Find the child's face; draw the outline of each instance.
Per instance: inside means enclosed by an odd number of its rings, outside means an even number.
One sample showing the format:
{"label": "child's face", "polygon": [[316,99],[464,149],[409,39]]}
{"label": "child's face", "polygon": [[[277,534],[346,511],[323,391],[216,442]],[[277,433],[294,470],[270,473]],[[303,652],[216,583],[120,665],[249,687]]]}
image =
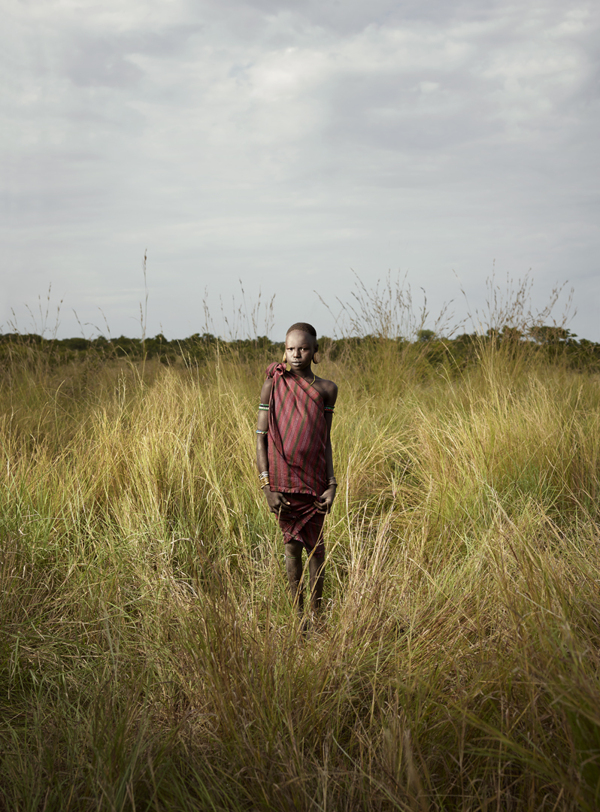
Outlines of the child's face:
{"label": "child's face", "polygon": [[285,355],[286,361],[292,369],[300,371],[310,368],[310,366],[317,348],[317,344],[314,337],[301,331],[292,331],[286,337]]}

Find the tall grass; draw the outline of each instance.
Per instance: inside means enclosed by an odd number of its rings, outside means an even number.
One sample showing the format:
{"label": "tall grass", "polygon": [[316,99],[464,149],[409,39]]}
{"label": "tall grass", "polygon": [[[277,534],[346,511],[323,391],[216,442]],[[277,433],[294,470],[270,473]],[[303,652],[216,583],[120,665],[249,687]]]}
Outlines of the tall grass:
{"label": "tall grass", "polygon": [[368,365],[355,355],[324,361],[318,372],[341,385],[333,438],[339,494],[328,522],[324,629],[302,638],[285,589],[282,543],[255,482],[253,429],[264,364],[221,353],[210,365],[169,368],[114,363],[84,374],[80,368],[16,373],[0,391],[1,504],[0,803],[6,810],[595,810],[600,803],[600,571],[598,494],[600,397],[597,379],[540,362],[527,348],[509,350],[482,342],[479,363],[462,370],[430,367],[406,353],[370,348]]}

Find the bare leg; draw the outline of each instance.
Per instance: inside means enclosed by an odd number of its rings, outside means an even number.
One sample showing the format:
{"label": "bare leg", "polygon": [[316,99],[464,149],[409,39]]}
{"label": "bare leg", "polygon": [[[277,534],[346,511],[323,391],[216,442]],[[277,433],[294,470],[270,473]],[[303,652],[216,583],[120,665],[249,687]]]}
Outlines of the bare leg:
{"label": "bare leg", "polygon": [[303,546],[301,542],[293,541],[289,541],[284,545],[286,561],[286,568],[292,601],[299,615],[303,616],[304,600],[304,592],[303,585],[301,584],[303,568],[302,563],[302,554]]}
{"label": "bare leg", "polygon": [[316,616],[319,612],[321,607],[323,591],[325,566],[323,558],[317,558],[313,555],[309,560],[310,585],[311,597],[311,610]]}

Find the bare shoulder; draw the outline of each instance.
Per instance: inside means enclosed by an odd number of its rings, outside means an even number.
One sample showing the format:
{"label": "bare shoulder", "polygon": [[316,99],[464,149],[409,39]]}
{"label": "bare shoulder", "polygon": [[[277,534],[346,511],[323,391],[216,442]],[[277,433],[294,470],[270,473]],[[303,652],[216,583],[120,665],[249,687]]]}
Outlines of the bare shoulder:
{"label": "bare shoulder", "polygon": [[270,398],[273,385],[273,378],[267,378],[263,384],[261,391],[260,398],[261,403],[269,403]]}
{"label": "bare shoulder", "polygon": [[316,387],[323,398],[326,406],[334,406],[338,395],[338,387],[334,382],[326,379],[318,378],[314,385]]}

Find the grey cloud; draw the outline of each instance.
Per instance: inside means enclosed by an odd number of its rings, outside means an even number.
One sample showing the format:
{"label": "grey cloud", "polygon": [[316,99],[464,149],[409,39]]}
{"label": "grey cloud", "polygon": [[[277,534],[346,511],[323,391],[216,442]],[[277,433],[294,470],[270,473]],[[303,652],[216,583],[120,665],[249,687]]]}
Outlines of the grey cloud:
{"label": "grey cloud", "polygon": [[138,67],[127,60],[127,55],[118,47],[119,43],[118,39],[96,38],[87,36],[79,39],[66,57],[66,72],[73,83],[81,87],[102,86],[117,88],[134,85],[142,77],[143,73]]}
{"label": "grey cloud", "polygon": [[321,0],[251,0],[247,3],[241,3],[236,0],[226,0],[219,6],[227,9],[231,12],[237,8],[252,8],[265,17],[274,17],[283,12],[289,13],[298,30],[302,30],[303,25],[320,26],[339,35],[346,35],[360,32],[370,25],[378,26],[397,25],[416,22],[432,22],[438,26],[457,20],[468,18],[484,20],[494,13],[500,2],[483,3],[479,0],[469,0],[461,2],[450,3],[445,0],[373,0],[366,2],[359,0],[330,0],[326,3]]}
{"label": "grey cloud", "polygon": [[[456,294],[452,267],[474,292],[494,261],[517,275],[533,265],[541,282],[580,279],[587,311],[576,331],[598,339],[593,276],[597,267],[597,24],[592,16],[583,28],[560,29],[572,10],[553,0],[532,7],[480,2],[288,2],[136,3],[91,2],[86,15],[76,18],[60,5],[29,4],[34,24],[24,20],[14,48],[15,79],[5,108],[10,169],[2,204],[11,217],[3,235],[12,303],[29,300],[50,282],[84,320],[98,321],[96,305],[106,306],[112,332],[135,332],[142,251],[148,246],[152,330],[178,335],[196,331],[204,288],[209,286],[213,303],[244,275],[248,290],[278,291],[278,326],[296,319],[295,308],[315,308],[311,282],[290,297],[289,279],[310,279],[331,303],[352,284],[350,266],[363,274],[382,275],[390,268],[406,268],[435,296]],[[39,38],[47,18],[48,33]]]}
{"label": "grey cloud", "polygon": [[446,77],[439,90],[429,94],[423,94],[419,87],[420,82],[426,80],[427,74],[395,77],[346,77],[340,81],[332,95],[330,137],[333,142],[348,141],[362,143],[375,148],[402,152],[413,151],[416,159],[423,153],[435,150],[447,151],[457,144],[472,143],[492,134],[497,128],[489,119],[490,104],[483,100],[477,102],[469,92],[469,79],[463,80],[453,94]]}
{"label": "grey cloud", "polygon": [[180,57],[191,39],[201,33],[206,27],[201,24],[174,25],[158,31],[129,32],[111,35],[95,36],[89,33],[72,32],[64,46],[64,59],[66,73],[74,84],[83,87],[102,86],[116,88],[130,87],[138,83],[144,75],[143,71],[131,58],[138,54],[149,55],[153,59]]}

